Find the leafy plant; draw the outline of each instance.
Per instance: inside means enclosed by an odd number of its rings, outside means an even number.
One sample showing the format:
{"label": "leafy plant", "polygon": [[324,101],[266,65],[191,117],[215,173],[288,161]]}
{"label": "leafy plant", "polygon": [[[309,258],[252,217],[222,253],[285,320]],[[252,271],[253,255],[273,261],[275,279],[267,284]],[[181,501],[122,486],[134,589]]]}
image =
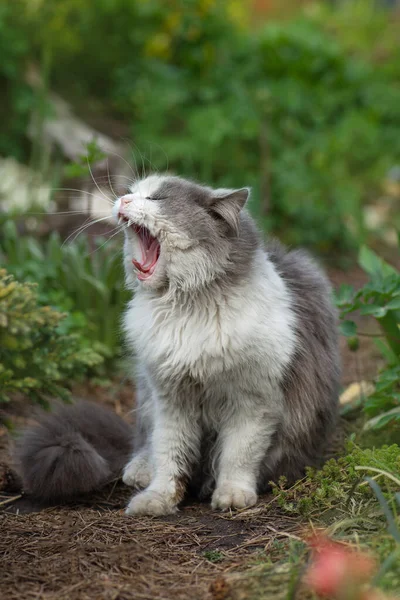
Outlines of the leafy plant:
{"label": "leafy plant", "polygon": [[380,448],[366,449],[359,448],[352,442],[348,442],[346,455],[337,459],[331,459],[319,470],[308,468],[306,477],[287,490],[284,479],[273,486],[273,492],[280,506],[289,512],[301,514],[311,518],[320,517],[323,513],[328,520],[337,518],[337,511],[345,510],[352,497],[359,503],[370,499],[373,495],[371,488],[364,486],[359,486],[365,474],[369,473],[380,476],[390,475],[385,481],[388,490],[397,491],[399,484],[398,474],[400,470],[400,449],[398,445],[384,446]]}
{"label": "leafy plant", "polygon": [[60,327],[65,315],[47,306],[40,306],[38,302],[36,284],[20,283],[7,273],[5,269],[0,269],[0,402],[8,402],[13,394],[20,393],[28,395],[32,400],[45,405],[50,397],[59,397],[66,401],[69,397],[68,387],[70,382],[79,378],[102,362],[103,358],[94,345],[84,346],[78,335],[66,335],[61,332]]}
{"label": "leafy plant", "polygon": [[207,550],[203,552],[203,556],[210,562],[215,563],[222,561],[224,557],[223,553],[218,550]]}
{"label": "leafy plant", "polygon": [[[394,543],[394,547],[390,553],[385,559],[374,579],[375,584],[379,583],[393,566],[395,564],[399,565],[400,549],[400,531],[397,522],[395,510],[395,504],[393,502],[394,510],[392,510],[381,488],[373,478],[367,476],[366,479],[374,493],[380,505],[387,522],[387,527],[388,531],[392,537]],[[400,494],[398,491],[394,496],[395,500],[400,508]]]}
{"label": "leafy plant", "polygon": [[78,177],[87,176],[91,169],[90,165],[92,165],[96,162],[106,158],[106,154],[100,149],[95,138],[93,140],[87,143],[85,147],[86,152],[81,154],[76,160],[66,165],[64,172],[66,176],[71,178]]}
{"label": "leafy plant", "polygon": [[[238,19],[238,2],[217,0],[191,0],[183,7],[174,1],[167,12],[161,1],[101,0],[94,5],[76,0],[41,0],[28,18],[36,55],[47,47],[53,56],[52,84],[82,109],[88,105],[91,112],[116,114],[130,125],[136,144],[150,168],[164,169],[168,166],[179,173],[224,186],[239,186],[246,182],[253,187],[253,208],[265,227],[276,232],[290,244],[306,244],[323,253],[351,250],[365,235],[362,206],[378,193],[388,168],[400,161],[400,90],[395,73],[375,68],[369,53],[349,53],[347,38],[336,34],[327,35],[325,20],[313,14],[282,23],[270,22],[254,31],[249,29],[243,16]],[[96,90],[96,99],[91,98],[91,90]],[[73,82],[67,74],[75,73]]]}
{"label": "leafy plant", "polygon": [[12,155],[20,159],[28,157],[26,135],[30,114],[35,102],[34,94],[24,79],[24,69],[32,48],[30,43],[29,28],[24,18],[24,3],[19,0],[11,2],[0,2],[0,91],[2,99],[0,110],[2,125],[0,136],[0,155]]}
{"label": "leafy plant", "polygon": [[337,296],[337,304],[340,309],[342,320],[341,327],[342,333],[350,338],[350,343],[357,346],[357,324],[345,317],[357,310],[362,315],[368,315],[375,318],[381,327],[385,340],[375,340],[387,363],[386,368],[378,375],[375,392],[366,399],[364,406],[366,413],[372,417],[377,417],[370,421],[369,426],[377,429],[390,424],[400,424],[400,272],[386,262],[371,250],[363,245],[359,254],[359,263],[370,278],[367,284],[357,291],[348,285],[342,285]]}
{"label": "leafy plant", "polygon": [[103,238],[96,238],[92,248],[87,237],[83,236],[68,244],[63,243],[58,233],[53,232],[47,241],[42,242],[31,236],[19,236],[14,221],[9,220],[5,222],[1,229],[0,248],[0,260],[19,281],[38,283],[38,300],[41,305],[50,305],[63,312],[67,312],[68,316],[60,324],[63,333],[78,333],[84,343],[95,342],[110,366],[121,355],[120,320],[123,308],[129,296],[124,284],[120,242],[116,244]]}

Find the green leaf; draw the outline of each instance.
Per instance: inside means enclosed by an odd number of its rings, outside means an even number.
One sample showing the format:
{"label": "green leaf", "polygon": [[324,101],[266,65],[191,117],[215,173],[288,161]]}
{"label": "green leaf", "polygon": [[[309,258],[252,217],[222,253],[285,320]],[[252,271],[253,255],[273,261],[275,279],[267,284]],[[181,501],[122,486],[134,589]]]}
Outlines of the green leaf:
{"label": "green leaf", "polygon": [[386,426],[390,423],[394,421],[400,421],[400,407],[395,407],[376,416],[366,422],[364,426],[364,430],[380,429]]}
{"label": "green leaf", "polygon": [[396,354],[383,340],[378,338],[374,338],[374,341],[373,339],[375,345],[381,353],[384,358],[385,358],[389,365],[394,365],[399,362],[397,361],[399,360],[397,355]]}
{"label": "green leaf", "polygon": [[363,268],[365,272],[372,276],[376,276],[385,277],[393,274],[398,275],[398,271],[392,267],[377,255],[374,251],[363,245],[360,250],[358,259],[359,265]]}
{"label": "green leaf", "polygon": [[354,288],[350,285],[346,284],[342,284],[339,288],[335,295],[335,301],[337,306],[340,307],[351,303],[353,299],[354,295]]}
{"label": "green leaf", "polygon": [[367,476],[366,479],[373,490],[378,500],[384,514],[386,518],[388,526],[388,530],[393,537],[397,543],[400,543],[400,532],[397,526],[396,521],[387,501],[383,494],[382,490],[379,486],[374,480]]}
{"label": "green leaf", "polygon": [[363,315],[370,315],[378,319],[384,317],[387,313],[387,308],[385,307],[380,306],[372,304],[369,304],[371,305],[363,306],[360,310],[360,314]]}
{"label": "green leaf", "polygon": [[339,327],[341,332],[343,336],[350,337],[356,335],[357,331],[357,327],[355,322],[346,320],[341,322]]}
{"label": "green leaf", "polygon": [[400,309],[400,295],[394,298],[389,302],[386,304],[385,308],[388,310],[396,310]]}

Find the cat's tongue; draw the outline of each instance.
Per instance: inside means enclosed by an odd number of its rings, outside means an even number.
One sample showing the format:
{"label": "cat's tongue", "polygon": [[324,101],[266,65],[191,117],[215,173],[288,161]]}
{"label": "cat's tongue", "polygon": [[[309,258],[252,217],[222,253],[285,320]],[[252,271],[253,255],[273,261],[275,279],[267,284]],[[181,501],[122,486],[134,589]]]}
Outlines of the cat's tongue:
{"label": "cat's tongue", "polygon": [[150,277],[153,273],[159,257],[160,251],[160,245],[157,239],[153,238],[147,230],[143,228],[138,228],[136,232],[138,236],[142,255],[140,262],[134,259],[133,258],[132,262],[138,271],[137,276],[139,280],[144,280]]}

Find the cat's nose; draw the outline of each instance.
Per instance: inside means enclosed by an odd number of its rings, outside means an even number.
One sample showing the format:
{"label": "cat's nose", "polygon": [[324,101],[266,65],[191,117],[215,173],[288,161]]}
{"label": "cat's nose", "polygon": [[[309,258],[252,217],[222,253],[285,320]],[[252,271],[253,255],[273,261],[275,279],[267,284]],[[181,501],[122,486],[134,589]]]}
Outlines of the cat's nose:
{"label": "cat's nose", "polygon": [[120,208],[125,208],[132,200],[132,198],[130,198],[127,196],[122,196],[120,200]]}

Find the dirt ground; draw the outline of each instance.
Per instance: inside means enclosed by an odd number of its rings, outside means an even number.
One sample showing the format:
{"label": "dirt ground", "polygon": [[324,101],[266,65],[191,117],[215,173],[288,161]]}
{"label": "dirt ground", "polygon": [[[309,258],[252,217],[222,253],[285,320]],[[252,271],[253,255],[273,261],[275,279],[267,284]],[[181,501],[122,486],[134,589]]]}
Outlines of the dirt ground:
{"label": "dirt ground", "polygon": [[[177,515],[159,519],[126,517],[123,512],[131,491],[117,481],[99,493],[70,506],[42,509],[20,494],[18,484],[10,470],[9,443],[7,430],[0,428],[0,536],[0,598],[7,600],[159,600],[202,599],[221,600],[240,597],[230,574],[245,570],[260,554],[271,557],[276,543],[303,535],[300,524],[280,511],[272,496],[264,496],[257,507],[232,514],[217,514],[207,505],[188,500]],[[369,337],[362,337],[359,351],[355,353],[348,351],[345,340],[341,340],[344,370],[343,385],[363,379],[370,379],[375,375],[379,359]],[[133,390],[126,382],[108,389],[87,386],[75,389],[75,396],[95,398],[126,418],[133,403]],[[31,420],[31,409],[24,403],[16,403],[7,413],[18,428]],[[279,599],[284,590],[281,583],[269,593],[266,588],[265,598]],[[353,284],[363,283],[361,273],[357,271],[350,276]],[[331,271],[331,278],[335,284],[344,279],[342,273]],[[371,331],[372,324],[366,321],[362,325],[365,331]]]}
{"label": "dirt ground", "polygon": [[[176,515],[159,519],[126,517],[123,510],[132,492],[119,482],[114,482],[97,494],[87,497],[72,505],[42,508],[20,493],[17,481],[10,470],[7,435],[3,432],[0,438],[3,482],[3,490],[0,494],[0,598],[10,600],[46,599],[95,600],[209,599],[221,600],[230,596],[225,574],[243,569],[255,553],[268,551],[274,540],[287,539],[300,528],[295,519],[282,515],[271,496],[264,496],[258,507],[235,514],[220,514],[212,512],[208,505],[189,499]],[[114,408],[124,413],[129,390],[125,385],[114,399]],[[23,406],[14,407],[14,421],[20,425],[30,420]],[[79,389],[79,396],[93,397],[94,391],[101,402],[106,394],[106,390],[89,388],[84,395]]]}

